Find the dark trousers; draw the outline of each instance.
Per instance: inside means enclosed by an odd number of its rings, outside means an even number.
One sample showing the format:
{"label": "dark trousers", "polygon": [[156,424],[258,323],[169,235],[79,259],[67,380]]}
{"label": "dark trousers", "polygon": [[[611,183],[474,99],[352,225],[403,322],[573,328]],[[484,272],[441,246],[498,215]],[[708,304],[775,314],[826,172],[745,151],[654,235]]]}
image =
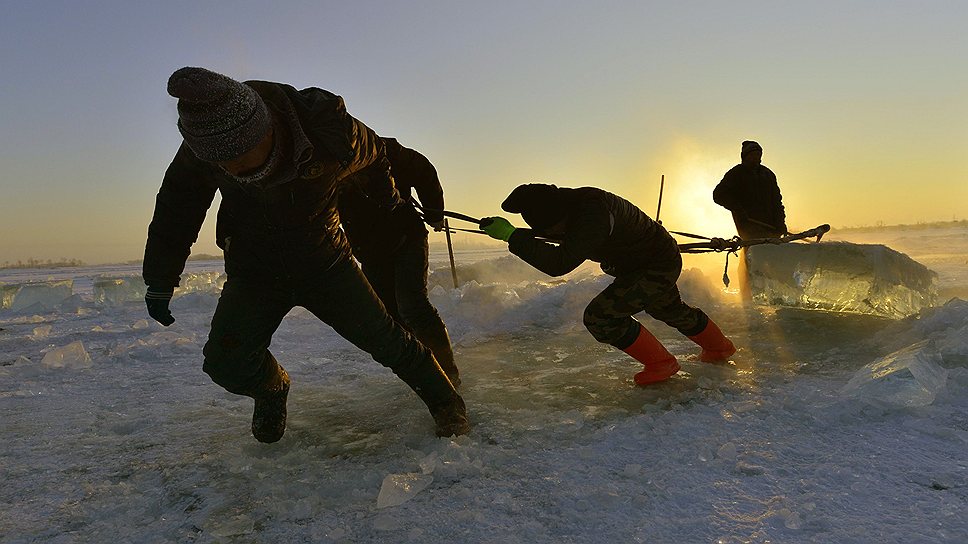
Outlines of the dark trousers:
{"label": "dark trousers", "polygon": [[688,337],[701,333],[709,319],[703,311],[689,306],[682,301],[676,283],[681,271],[681,259],[678,263],[662,268],[649,269],[618,276],[611,285],[593,299],[585,309],[583,321],[590,333],[600,342],[609,344],[623,350],[634,342],[639,332],[639,323],[631,316],[642,311],[675,328]]}
{"label": "dark trousers", "polygon": [[327,270],[319,272],[308,281],[270,281],[231,277],[226,281],[213,318],[209,338],[204,347],[204,370],[217,384],[234,393],[255,397],[273,379],[278,367],[268,350],[272,336],[287,313],[295,306],[304,307],[342,336],[409,383],[408,376],[427,375],[441,372],[429,351],[389,316],[357,266],[349,257],[343,257]]}
{"label": "dark trousers", "polygon": [[363,273],[391,316],[412,333],[426,346],[432,350],[441,367],[450,374],[456,371],[452,349],[445,325],[429,299],[427,284],[429,270],[428,257],[428,235],[424,232],[408,234],[402,245],[395,252],[360,255]]}
{"label": "dark trousers", "polygon": [[392,253],[388,253],[361,256],[362,271],[391,316],[412,330],[436,324],[441,322],[439,315],[429,300],[427,282],[429,269],[428,260],[428,242],[427,233],[421,235],[409,234],[401,246]]}

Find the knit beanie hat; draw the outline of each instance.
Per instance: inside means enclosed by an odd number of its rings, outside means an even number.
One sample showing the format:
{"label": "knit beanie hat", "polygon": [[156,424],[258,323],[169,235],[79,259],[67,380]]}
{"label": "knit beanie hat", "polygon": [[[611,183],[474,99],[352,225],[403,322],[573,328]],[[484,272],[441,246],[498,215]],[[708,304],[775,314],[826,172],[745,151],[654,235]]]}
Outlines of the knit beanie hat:
{"label": "knit beanie hat", "polygon": [[253,88],[223,75],[202,68],[184,67],[174,72],[168,80],[167,91],[173,97],[178,98],[179,129],[186,143],[199,159],[214,162],[232,160],[255,148],[270,130],[271,119],[267,106]]}
{"label": "knit beanie hat", "polygon": [[745,155],[749,153],[757,151],[762,152],[762,147],[757,142],[753,141],[743,141],[741,149],[741,156]]}
{"label": "knit beanie hat", "polygon": [[563,192],[556,185],[535,183],[521,185],[514,189],[504,201],[501,206],[504,211],[521,214],[523,218],[533,229],[540,230],[553,226],[566,217],[566,204]]}

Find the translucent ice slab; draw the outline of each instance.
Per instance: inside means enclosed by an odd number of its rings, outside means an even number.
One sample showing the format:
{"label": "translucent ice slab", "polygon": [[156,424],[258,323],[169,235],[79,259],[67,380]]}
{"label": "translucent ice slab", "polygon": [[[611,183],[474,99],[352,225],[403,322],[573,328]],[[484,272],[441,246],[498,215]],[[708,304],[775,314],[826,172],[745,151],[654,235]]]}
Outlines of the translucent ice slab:
{"label": "translucent ice slab", "polygon": [[872,402],[898,406],[915,407],[928,405],[933,403],[938,393],[945,385],[948,373],[941,365],[942,360],[939,354],[929,347],[926,340],[895,352],[872,363],[858,370],[842,389],[842,394],[853,397],[863,398]]}
{"label": "translucent ice slab", "polygon": [[11,307],[15,294],[20,288],[19,284],[12,285],[0,284],[0,309],[6,309]]}
{"label": "translucent ice slab", "polygon": [[[141,276],[130,275],[128,276],[102,276],[95,279],[93,285],[94,301],[99,304],[116,304],[127,302],[143,300],[147,289]],[[179,287],[175,288],[174,296],[177,297],[191,292],[220,293],[226,278],[225,274],[221,272],[182,273]]]}
{"label": "translucent ice slab", "polygon": [[143,300],[146,292],[147,288],[140,276],[113,277],[103,276],[95,279],[93,283],[93,292],[94,302],[100,304],[119,304],[124,302],[139,301]]}
{"label": "translucent ice slab", "polygon": [[51,368],[86,368],[92,366],[92,359],[84,347],[82,341],[75,341],[65,346],[53,349],[46,353],[41,363],[44,367]]}
{"label": "translucent ice slab", "polygon": [[392,474],[385,477],[378,496],[377,503],[377,508],[383,508],[397,506],[411,499],[433,482],[434,476],[430,474],[407,473],[409,474]]}
{"label": "translucent ice slab", "polygon": [[14,311],[20,311],[33,306],[37,311],[49,311],[72,296],[73,292],[73,279],[27,283],[16,285],[4,286],[3,295],[3,305]]}
{"label": "translucent ice slab", "polygon": [[754,302],[760,304],[806,308],[840,312],[869,314],[898,319],[917,313],[921,308],[933,305],[936,301],[935,273],[906,255],[882,245],[855,244],[847,242],[826,242],[815,244],[758,245],[748,249],[747,258],[750,291]]}
{"label": "translucent ice slab", "polygon": [[192,292],[220,293],[227,276],[221,272],[211,271],[213,272],[186,273],[182,274],[179,287],[175,291],[176,296]]}

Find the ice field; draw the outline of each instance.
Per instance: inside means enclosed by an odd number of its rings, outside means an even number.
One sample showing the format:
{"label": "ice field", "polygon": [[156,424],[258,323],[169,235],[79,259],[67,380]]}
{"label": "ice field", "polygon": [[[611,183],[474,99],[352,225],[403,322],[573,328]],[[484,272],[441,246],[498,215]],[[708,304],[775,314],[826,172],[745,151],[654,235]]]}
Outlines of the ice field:
{"label": "ice field", "polygon": [[[272,350],[293,379],[286,436],[274,445],[259,444],[249,434],[252,400],[225,393],[201,371],[201,350],[218,296],[221,262],[190,263],[191,283],[171,303],[176,324],[166,329],[147,317],[138,295],[138,266],[0,272],[0,413],[0,543],[305,542],[523,543],[556,542],[792,542],[968,542],[968,228],[830,232],[829,239],[890,246],[937,272],[938,304],[906,319],[742,304],[737,294],[721,289],[722,258],[686,256],[680,285],[685,301],[706,310],[740,349],[728,365],[699,363],[697,347],[676,331],[645,316],[638,316],[679,358],[683,370],[672,380],[646,388],[635,387],[631,376],[642,366],[615,348],[597,344],[581,325],[582,309],[610,280],[586,265],[563,281],[552,281],[502,251],[457,252],[462,286],[453,290],[445,255],[433,255],[432,297],[452,335],[473,431],[458,439],[436,439],[427,409],[403,383],[302,309],[293,310],[274,337]],[[21,283],[48,280],[53,283],[20,299]]]}

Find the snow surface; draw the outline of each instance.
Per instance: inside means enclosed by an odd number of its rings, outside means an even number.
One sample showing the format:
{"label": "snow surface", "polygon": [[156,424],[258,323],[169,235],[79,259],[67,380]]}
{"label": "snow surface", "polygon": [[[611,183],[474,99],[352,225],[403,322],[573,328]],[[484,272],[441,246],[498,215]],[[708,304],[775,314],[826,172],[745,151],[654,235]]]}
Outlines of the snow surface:
{"label": "snow surface", "polygon": [[[140,302],[95,303],[93,286],[97,277],[133,275],[136,269],[99,267],[54,271],[0,271],[0,282],[73,278],[75,295],[48,313],[0,310],[0,440],[0,542],[469,542],[473,543],[602,542],[967,542],[968,531],[968,301],[955,299],[904,320],[791,309],[743,308],[735,294],[722,292],[717,273],[686,270],[680,283],[685,300],[706,310],[740,348],[733,361],[722,366],[699,363],[695,346],[669,327],[642,316],[642,320],[680,359],[684,371],[666,383],[642,389],[631,383],[638,364],[614,348],[597,344],[581,326],[581,309],[609,280],[586,266],[562,282],[551,282],[500,252],[457,254],[463,286],[451,289],[449,269],[435,276],[432,298],[451,330],[474,430],[466,437],[436,440],[427,410],[404,384],[302,309],[293,310],[274,338],[272,349],[293,378],[288,432],[277,445],[258,444],[248,432],[252,401],[221,391],[201,370],[201,353],[217,298],[217,281],[173,300],[176,323],[167,329],[148,319]],[[857,242],[886,243],[937,270],[941,293],[968,293],[968,236],[921,229],[908,233],[867,233]],[[900,366],[882,382],[870,381],[900,354],[911,354],[930,374],[935,394],[911,405],[896,401],[900,385],[918,379]],[[193,272],[219,272],[221,263],[192,263]],[[434,255],[434,269],[446,267],[446,256]]]}

